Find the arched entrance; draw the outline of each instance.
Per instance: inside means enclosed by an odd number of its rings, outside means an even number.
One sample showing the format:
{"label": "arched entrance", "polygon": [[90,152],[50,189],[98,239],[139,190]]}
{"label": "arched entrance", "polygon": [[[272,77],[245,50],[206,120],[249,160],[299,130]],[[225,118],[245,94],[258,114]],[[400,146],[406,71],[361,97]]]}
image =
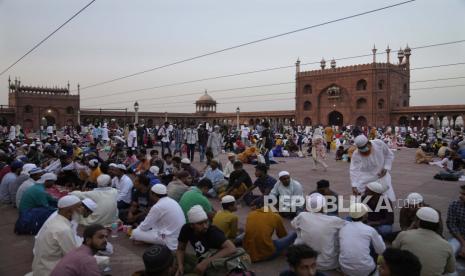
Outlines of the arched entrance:
{"label": "arched entrance", "polygon": [[55,123],[55,118],[49,115],[46,115],[45,117],[47,124],[47,126],[52,125],[56,124]]}
{"label": "arched entrance", "polygon": [[333,125],[342,126],[343,124],[343,116],[340,112],[336,111],[333,111],[328,114],[328,123],[329,125]]}
{"label": "arched entrance", "polygon": [[363,116],[361,116],[357,118],[356,121],[356,125],[359,126],[367,126],[367,119]]}
{"label": "arched entrance", "polygon": [[304,125],[305,126],[311,126],[312,125],[312,121],[311,118],[307,117],[305,118],[304,119],[304,123],[303,121]]}

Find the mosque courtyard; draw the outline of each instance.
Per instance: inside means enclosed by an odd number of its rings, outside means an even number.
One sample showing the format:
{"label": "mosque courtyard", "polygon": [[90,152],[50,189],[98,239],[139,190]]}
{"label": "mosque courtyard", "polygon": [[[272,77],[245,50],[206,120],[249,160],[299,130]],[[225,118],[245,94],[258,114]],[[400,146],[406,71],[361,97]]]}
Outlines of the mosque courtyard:
{"label": "mosque courtyard", "polygon": [[[458,198],[459,186],[465,182],[452,182],[435,180],[432,176],[440,170],[437,166],[419,165],[414,163],[415,149],[401,149],[395,153],[395,158],[391,172],[393,186],[399,203],[411,192],[417,192],[422,194],[426,203],[441,211],[442,218],[445,223],[449,203]],[[330,181],[331,189],[348,199],[351,192],[349,177],[349,163],[334,160],[334,151],[328,157],[327,163],[329,167],[325,173],[321,167],[314,171],[311,158],[276,158],[278,164],[272,165],[269,174],[276,178],[279,171],[284,170],[289,171],[292,177],[301,183],[307,195],[316,188],[316,182],[321,179],[326,179]],[[3,205],[0,208],[0,275],[23,275],[31,271],[31,265],[33,257],[32,252],[34,237],[30,236],[18,236],[13,233],[14,225],[17,218],[17,210]],[[114,253],[110,261],[112,271],[110,275],[130,275],[134,272],[143,268],[142,255],[147,246],[142,244],[134,244],[125,234],[120,232],[118,238],[108,238],[114,247]],[[276,275],[287,267],[285,256],[272,261],[253,264],[251,269],[259,275]],[[244,227],[247,214],[250,209],[246,206],[238,206],[238,214],[240,218],[240,227]],[[254,181],[255,178],[253,165],[243,165]],[[458,264],[457,272],[461,275],[465,275],[465,266],[461,260]],[[395,209],[395,230],[399,230],[398,221],[398,209]],[[196,161],[193,165],[201,170],[203,165]],[[287,229],[291,230],[289,220],[284,219]],[[218,201],[213,201],[214,206],[219,210],[220,206]],[[222,163],[226,163],[226,155],[222,154],[221,159]],[[327,275],[341,275],[337,272],[332,272]],[[451,235],[445,230],[446,239]],[[195,158],[198,160],[198,153]]]}

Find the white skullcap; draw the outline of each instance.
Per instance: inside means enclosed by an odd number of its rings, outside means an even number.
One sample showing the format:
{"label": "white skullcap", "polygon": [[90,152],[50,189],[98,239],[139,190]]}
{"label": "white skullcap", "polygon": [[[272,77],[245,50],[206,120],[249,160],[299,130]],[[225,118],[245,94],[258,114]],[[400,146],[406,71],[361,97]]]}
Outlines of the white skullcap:
{"label": "white skullcap", "polygon": [[415,193],[410,193],[407,197],[407,203],[410,205],[414,205],[422,203],[423,201],[424,200],[422,195],[414,192]]}
{"label": "white skullcap", "polygon": [[221,203],[224,204],[235,202],[235,200],[234,196],[228,195],[224,196],[221,199]]}
{"label": "white skullcap", "polygon": [[111,163],[107,166],[109,167],[116,168],[118,167],[117,164],[113,163]]}
{"label": "white skullcap", "polygon": [[31,163],[28,163],[24,164],[22,168],[22,172],[20,173],[25,174],[29,175],[29,171],[35,168],[37,168],[37,166],[35,164]]}
{"label": "white skullcap", "polygon": [[81,201],[77,196],[73,195],[66,195],[58,200],[57,207],[60,208],[66,208],[74,205],[81,202]]}
{"label": "white skullcap", "polygon": [[39,182],[44,183],[44,182],[49,180],[53,181],[56,181],[57,179],[57,178],[56,174],[52,173],[46,173],[42,175],[39,181]]}
{"label": "white skullcap", "polygon": [[430,207],[421,207],[416,213],[416,215],[420,220],[433,223],[439,223],[439,215],[437,211]]}
{"label": "white skullcap", "polygon": [[420,146],[422,147],[426,147],[428,145],[425,143],[421,143]]}
{"label": "white skullcap", "polygon": [[186,158],[183,158],[181,161],[182,164],[191,164],[191,163],[190,159]]}
{"label": "white skullcap", "polygon": [[97,183],[98,187],[105,187],[109,186],[109,185],[111,181],[111,176],[106,174],[101,174],[101,175],[97,177]]}
{"label": "white skullcap", "polygon": [[191,223],[196,223],[204,221],[208,219],[208,217],[206,213],[200,205],[195,205],[187,212],[188,222]]}
{"label": "white skullcap", "polygon": [[155,175],[158,175],[159,171],[160,170],[158,166],[151,166],[149,170],[149,171]]}
{"label": "white skullcap", "polygon": [[364,135],[359,135],[356,137],[355,138],[354,142],[356,146],[360,148],[361,147],[365,146],[368,142],[368,140],[366,136]]}
{"label": "white skullcap", "polygon": [[93,212],[97,209],[97,205],[93,200],[89,198],[85,198],[82,202],[87,208]]}
{"label": "white skullcap", "polygon": [[287,171],[281,171],[280,173],[279,171],[278,178],[280,178],[284,176],[288,176],[291,174]]}
{"label": "white skullcap", "polygon": [[367,205],[363,203],[352,203],[349,208],[349,213],[350,217],[357,219],[363,217],[369,210]]}
{"label": "white skullcap", "polygon": [[161,195],[166,195],[167,193],[167,189],[165,185],[161,184],[156,184],[152,186],[151,191],[156,194]]}
{"label": "white skullcap", "polygon": [[20,147],[28,147],[28,145],[26,144],[24,144]]}
{"label": "white skullcap", "polygon": [[377,181],[373,182],[368,183],[366,187],[372,191],[379,194],[382,194],[388,190],[388,189],[387,185],[383,185],[383,184]]}
{"label": "white skullcap", "polygon": [[117,167],[119,169],[126,171],[127,168],[126,167],[124,164],[118,164]]}
{"label": "white skullcap", "polygon": [[315,212],[319,212],[320,210],[326,206],[326,199],[322,194],[318,193],[314,193],[307,197],[308,202],[310,205],[310,211]]}
{"label": "white skullcap", "polygon": [[89,165],[94,166],[98,165],[99,163],[100,162],[96,159],[92,159],[89,161]]}

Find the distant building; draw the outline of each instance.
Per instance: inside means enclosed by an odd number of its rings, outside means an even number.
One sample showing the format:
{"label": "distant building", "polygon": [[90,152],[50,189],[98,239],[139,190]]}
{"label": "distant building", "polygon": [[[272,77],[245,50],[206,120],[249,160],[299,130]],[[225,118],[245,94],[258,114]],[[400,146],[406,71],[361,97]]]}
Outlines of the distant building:
{"label": "distant building", "polygon": [[0,106],[0,124],[20,123],[25,129],[37,129],[41,126],[55,124],[59,127],[70,125],[104,122],[113,122],[123,125],[137,121],[150,126],[161,125],[165,120],[179,124],[183,124],[207,122],[214,125],[257,124],[267,119],[274,128],[286,125],[302,125],[306,126],[325,125],[348,125],[369,126],[408,125],[420,127],[431,124],[440,125],[445,117],[450,125],[454,125],[458,117],[465,119],[465,105],[419,106],[410,106],[410,63],[411,49],[407,47],[397,52],[397,64],[390,63],[390,48],[386,49],[387,63],[376,62],[376,48],[372,49],[373,63],[338,67],[334,59],[330,61],[328,69],[324,58],[320,63],[321,69],[300,72],[300,60],[296,62],[296,79],[295,110],[281,111],[243,112],[238,109],[231,113],[217,113],[217,103],[206,91],[195,103],[196,113],[137,112],[126,109],[80,109],[79,85],[75,96],[70,93],[69,84],[63,88],[34,87],[21,85],[20,80],[8,81],[9,97],[8,106]]}

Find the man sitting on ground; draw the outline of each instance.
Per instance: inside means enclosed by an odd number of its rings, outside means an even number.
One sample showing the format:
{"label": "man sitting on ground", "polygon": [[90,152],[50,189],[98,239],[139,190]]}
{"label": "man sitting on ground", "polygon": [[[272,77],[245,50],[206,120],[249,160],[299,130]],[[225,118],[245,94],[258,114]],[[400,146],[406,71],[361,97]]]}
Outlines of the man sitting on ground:
{"label": "man sitting on ground", "polygon": [[424,143],[422,143],[416,151],[415,156],[415,160],[417,164],[430,164],[428,163],[432,161],[432,156],[427,155],[425,152],[426,146],[428,146]]}
{"label": "man sitting on ground", "polygon": [[376,229],[380,235],[384,237],[392,232],[392,226],[394,222],[394,211],[391,203],[388,198],[383,195],[387,190],[387,186],[382,184],[379,182],[371,182],[367,184],[364,196],[362,196],[362,202],[366,197],[370,198],[366,203],[371,210],[374,211],[368,213],[367,221],[367,225],[369,225]]}
{"label": "man sitting on ground", "polygon": [[181,171],[176,174],[174,179],[167,185],[167,192],[168,196],[178,202],[186,191],[188,191],[192,183],[192,178],[188,172],[184,171]]}
{"label": "man sitting on ground", "polygon": [[123,210],[119,212],[119,217],[123,222],[123,223],[132,225],[133,227],[137,227],[145,218],[149,211],[151,206],[150,197],[150,191],[151,187],[149,178],[144,175],[137,175],[134,182],[134,187],[131,198],[131,205],[129,209]]}
{"label": "man sitting on ground", "polygon": [[187,219],[187,212],[195,205],[200,205],[208,215],[209,219],[213,219],[215,213],[211,204],[209,200],[205,196],[212,187],[212,182],[208,179],[202,179],[197,185],[192,187],[186,192],[182,196],[179,203]]}
{"label": "man sitting on ground", "polygon": [[[224,258],[232,255],[236,252],[236,248],[232,242],[226,238],[223,232],[213,225],[210,225],[208,217],[203,208],[199,205],[195,205],[187,212],[188,222],[182,228],[178,240],[178,247],[176,253],[178,268],[177,275],[183,275],[187,273],[195,271],[198,274],[203,275],[207,270],[211,262],[219,258]],[[186,249],[188,241],[192,246],[196,254],[196,257],[186,254]],[[205,254],[209,252],[212,253],[211,249],[217,251],[206,258],[200,258]],[[189,267],[189,264],[194,264],[193,266]]]}
{"label": "man sitting on ground", "polygon": [[283,276],[323,276],[325,275],[317,271],[317,259],[318,253],[310,247],[301,243],[300,245],[293,245],[288,248],[287,255],[287,261],[291,269],[282,272],[278,275]]}
{"label": "man sitting on ground", "polygon": [[135,272],[131,276],[149,276],[153,275],[162,276],[170,276],[175,275],[176,270],[173,253],[171,251],[167,246],[158,244],[151,247],[145,251],[142,258],[145,266],[145,270]]}
{"label": "man sitting on ground", "polygon": [[311,193],[319,193],[326,197],[327,202],[330,198],[332,200],[331,205],[333,206],[331,206],[333,210],[329,211],[328,209],[327,215],[338,216],[338,194],[332,190],[330,188],[330,184],[328,180],[324,179],[317,181],[317,186],[315,191]]}
{"label": "man sitting on ground", "polygon": [[236,238],[238,229],[238,216],[233,213],[233,212],[237,211],[236,202],[234,197],[229,195],[225,195],[221,200],[223,210],[216,213],[212,224],[216,226],[223,231],[225,235],[228,239],[233,240]]}
{"label": "man sitting on ground", "polygon": [[298,197],[304,200],[303,191],[301,184],[297,181],[290,177],[290,173],[286,171],[282,171],[278,174],[279,180],[274,186],[269,195],[274,197],[280,204],[280,214],[285,217],[289,217],[293,218],[299,212],[302,210],[302,207],[296,206],[291,206],[292,199],[293,197],[297,198]]}
{"label": "man sitting on ground", "polygon": [[[267,174],[268,168],[265,164],[260,163],[255,166],[255,176],[258,178],[254,182],[252,186],[245,192],[243,197],[247,205],[254,206],[261,201],[263,201],[263,197],[269,194],[273,188],[277,181],[276,179]],[[254,195],[253,190],[258,187],[258,188],[262,195]]]}
{"label": "man sitting on ground", "polygon": [[461,185],[459,199],[451,202],[448,208],[447,219],[447,227],[452,236],[452,237],[449,241],[453,249],[455,256],[459,256],[465,258],[465,185]]}
{"label": "man sitting on ground", "polygon": [[379,269],[379,276],[403,276],[401,275],[410,276],[420,276],[422,267],[418,257],[406,250],[402,250],[394,248],[387,248],[382,255],[383,258],[380,259]]}
{"label": "man sitting on ground", "polygon": [[252,185],[252,181],[248,173],[243,169],[243,165],[241,161],[236,161],[234,164],[234,171],[230,175],[229,182],[226,191],[220,195],[221,197],[225,195],[231,195],[238,198],[245,194]]}
{"label": "man sitting on ground", "polygon": [[55,267],[50,275],[53,276],[100,276],[101,272],[97,264],[96,258],[94,256],[97,252],[106,249],[107,243],[108,232],[102,225],[94,224],[89,226],[84,230],[83,237],[83,244],[67,253],[59,262]]}
{"label": "man sitting on ground", "polygon": [[208,179],[212,182],[213,188],[207,193],[212,197],[217,197],[217,195],[222,193],[225,189],[226,185],[227,187],[228,182],[224,177],[223,173],[218,167],[218,161],[216,160],[211,160],[207,169],[205,173],[201,179],[207,178]]}

